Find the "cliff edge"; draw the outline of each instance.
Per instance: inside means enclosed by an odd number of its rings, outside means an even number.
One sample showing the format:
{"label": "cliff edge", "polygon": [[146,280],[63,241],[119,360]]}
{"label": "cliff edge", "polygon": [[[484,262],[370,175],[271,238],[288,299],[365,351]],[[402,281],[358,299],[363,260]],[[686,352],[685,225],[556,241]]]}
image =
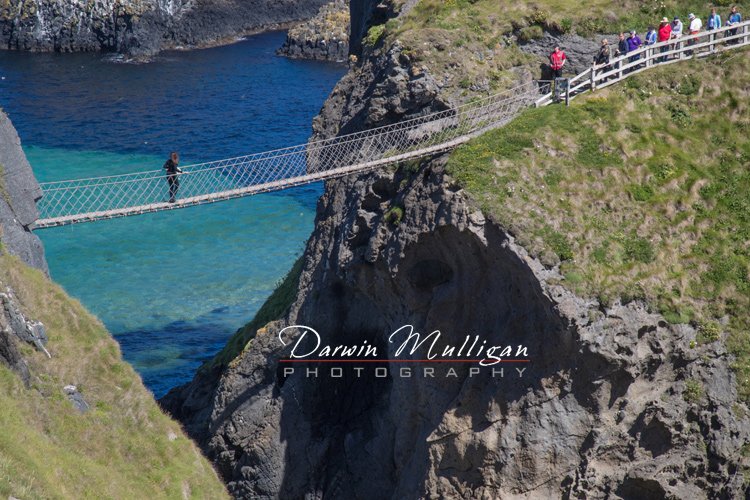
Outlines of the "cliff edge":
{"label": "cliff edge", "polygon": [[[689,62],[579,100],[572,107],[530,110],[509,125],[477,139],[452,154],[327,182],[303,257],[256,320],[241,331],[215,360],[203,367],[190,384],[172,390],[161,402],[199,443],[236,497],[415,498],[742,498],[748,493],[748,290],[746,191],[748,80],[750,71],[745,52],[699,62]],[[352,11],[352,34],[363,32],[360,59],[334,90],[312,126],[316,138],[356,131],[417,116],[533,79],[540,60],[516,44],[520,31],[567,30],[564,20],[516,5],[503,12],[491,1],[448,3],[426,1],[382,3],[374,10],[411,8],[410,13],[380,24]],[[440,330],[442,343],[459,346],[467,334],[477,334],[490,345],[528,346],[528,366],[508,364],[475,372],[460,363],[436,366],[428,375],[419,364],[342,367],[342,376],[323,363],[291,366],[284,362],[302,331],[283,328],[302,324],[320,333],[324,345],[374,345],[382,357],[396,357],[390,335],[408,324],[424,334]],[[592,17],[605,3],[594,1],[577,26],[597,25]],[[729,119],[711,127],[716,112]]]}
{"label": "cliff edge", "polygon": [[214,471],[176,423],[163,414],[132,368],[123,361],[118,346],[101,323],[49,279],[41,242],[30,230],[37,217],[36,203],[41,192],[22,150],[18,135],[7,116],[0,111],[0,165],[2,169],[0,190],[0,352],[0,498],[85,498],[89,497],[150,498],[225,498],[226,491]]}
{"label": "cliff edge", "polygon": [[41,241],[30,230],[38,217],[36,202],[41,196],[41,191],[30,166],[21,148],[20,140],[10,120],[4,112],[0,111],[0,227],[3,249],[11,254],[19,257],[26,264],[47,273],[47,266]]}
{"label": "cliff edge", "polygon": [[336,0],[323,6],[313,18],[289,29],[284,45],[278,50],[277,54],[292,58],[323,60],[338,62],[347,61],[349,54],[349,30],[350,26],[349,5],[345,0]]}

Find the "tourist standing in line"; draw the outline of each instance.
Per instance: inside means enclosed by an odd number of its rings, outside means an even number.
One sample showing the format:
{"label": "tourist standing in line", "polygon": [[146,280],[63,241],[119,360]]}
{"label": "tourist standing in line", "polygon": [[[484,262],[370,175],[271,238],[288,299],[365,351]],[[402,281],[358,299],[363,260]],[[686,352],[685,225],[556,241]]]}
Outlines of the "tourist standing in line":
{"label": "tourist standing in line", "polygon": [[[688,41],[689,46],[696,44],[697,40],[697,34],[701,31],[702,27],[702,23],[701,19],[697,17],[691,12],[688,17],[690,21],[689,26],[689,33],[690,37]],[[692,55],[693,51],[691,50],[687,54]]]}
{"label": "tourist standing in line", "polygon": [[629,49],[628,43],[625,37],[625,33],[620,33],[618,39],[618,46],[614,56],[622,56],[627,54]]}
{"label": "tourist standing in line", "polygon": [[179,163],[179,156],[177,152],[171,152],[170,157],[165,163],[163,167],[166,171],[167,175],[166,177],[169,188],[169,203],[175,203],[177,192],[179,188],[179,182],[178,175],[183,171],[178,167]]}
{"label": "tourist standing in line", "polygon": [[707,30],[714,30],[718,29],[722,27],[722,23],[720,15],[717,12],[715,8],[711,8],[711,13],[708,18],[707,23]]}
{"label": "tourist standing in line", "polygon": [[[722,23],[720,15],[717,12],[715,8],[712,8],[709,16],[707,20],[707,30],[710,31],[717,30],[722,27]],[[715,42],[719,34],[710,34],[710,40]],[[715,44],[711,46],[711,51],[713,52],[716,50]]]}
{"label": "tourist standing in line", "polygon": [[563,69],[567,59],[565,53],[561,50],[559,46],[556,46],[552,52],[549,57],[551,71],[552,69],[553,78],[561,78]]}
{"label": "tourist standing in line", "polygon": [[[667,18],[663,16],[658,32],[658,42],[668,42],[671,38],[671,26]],[[669,51],[669,46],[665,44],[660,51],[662,53]],[[663,62],[666,60],[666,56],[664,56],[659,59],[659,62]]]}
{"label": "tourist standing in line", "polygon": [[676,16],[671,24],[671,37],[674,39],[681,37],[683,33],[683,24],[680,20],[678,16]]}
{"label": "tourist standing in line", "polygon": [[697,17],[691,12],[688,17],[690,21],[689,28],[690,34],[693,35],[698,34],[701,30],[703,25],[701,19]]}
{"label": "tourist standing in line", "polygon": [[[605,73],[611,69],[610,62],[610,50],[609,43],[607,39],[603,39],[601,42],[601,46],[599,50],[594,58],[594,65],[600,68],[600,73]],[[602,83],[607,81],[607,77],[602,80]]]}
{"label": "tourist standing in line", "polygon": [[[627,40],[628,49],[628,53],[634,52],[642,46],[642,40],[637,34],[635,30],[631,30],[629,36]],[[629,61],[633,62],[640,59],[640,54],[630,57]]]}
{"label": "tourist standing in line", "polygon": [[644,45],[647,46],[653,45],[657,43],[658,35],[656,30],[653,26],[649,26],[648,30],[645,36]]}
{"label": "tourist standing in line", "polygon": [[[628,43],[625,37],[625,33],[620,33],[618,39],[618,46],[615,52],[615,57],[623,56],[627,54],[628,50]],[[616,68],[619,69],[622,67],[622,61],[616,62]]]}
{"label": "tourist standing in line", "polygon": [[[670,49],[681,49],[681,43],[679,40],[683,33],[683,24],[677,15],[675,16],[671,25],[671,38],[677,42],[670,46]],[[679,54],[675,57],[679,58]]]}
{"label": "tourist standing in line", "polygon": [[[727,21],[727,26],[733,26],[738,24],[742,22],[742,17],[735,5],[731,9],[730,14]],[[737,27],[728,31],[728,36],[735,36],[737,33]],[[729,42],[729,43],[734,44],[739,42],[736,39]]]}

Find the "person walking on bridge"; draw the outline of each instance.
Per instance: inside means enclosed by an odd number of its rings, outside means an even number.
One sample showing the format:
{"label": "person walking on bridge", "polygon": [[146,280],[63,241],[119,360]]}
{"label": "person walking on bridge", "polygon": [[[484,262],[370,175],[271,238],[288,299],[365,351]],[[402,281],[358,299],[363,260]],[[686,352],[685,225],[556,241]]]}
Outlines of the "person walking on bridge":
{"label": "person walking on bridge", "polygon": [[178,175],[183,171],[178,167],[179,163],[179,157],[178,153],[174,151],[170,153],[170,158],[165,163],[163,167],[166,171],[167,175],[166,177],[169,188],[169,203],[175,203],[177,192],[179,188],[179,182]]}

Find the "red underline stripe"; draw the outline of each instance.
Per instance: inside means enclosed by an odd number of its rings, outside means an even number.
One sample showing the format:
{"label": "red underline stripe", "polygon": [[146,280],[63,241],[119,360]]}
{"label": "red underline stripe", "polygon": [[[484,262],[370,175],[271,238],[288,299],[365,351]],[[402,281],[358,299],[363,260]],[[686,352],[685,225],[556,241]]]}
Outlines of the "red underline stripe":
{"label": "red underline stripe", "polygon": [[528,363],[530,360],[486,360],[477,359],[471,360],[460,359],[462,360],[440,359],[431,360],[427,359],[414,360],[410,359],[365,359],[361,360],[341,359],[281,359],[280,362],[285,363],[479,363],[483,361],[487,362],[514,363]]}

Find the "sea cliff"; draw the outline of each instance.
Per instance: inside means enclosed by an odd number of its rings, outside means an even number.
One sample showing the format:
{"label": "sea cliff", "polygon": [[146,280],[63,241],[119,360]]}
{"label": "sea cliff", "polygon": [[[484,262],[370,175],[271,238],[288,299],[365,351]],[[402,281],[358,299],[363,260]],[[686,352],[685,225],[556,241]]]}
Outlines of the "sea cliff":
{"label": "sea cliff", "polygon": [[68,0],[3,0],[0,4],[0,47],[19,50],[68,52],[75,51],[96,51],[117,52],[133,57],[150,56],[164,49],[201,47],[230,42],[244,35],[263,30],[280,29],[291,23],[311,18],[326,0],[301,1],[297,0],[201,0],[193,1],[171,0],[120,1],[108,0],[85,3]]}
{"label": "sea cliff", "polygon": [[[746,127],[747,95],[720,87],[733,79],[671,78],[661,73],[656,82],[641,80],[644,91],[630,87],[582,99],[569,110],[532,110],[505,130],[488,134],[454,153],[329,182],[319,202],[315,227],[301,259],[253,323],[240,330],[222,353],[200,370],[191,383],[173,390],[161,402],[196,439],[236,497],[415,498],[742,498],[747,490],[746,444],[750,436],[743,352],[732,340],[745,319],[743,293],[747,279],[741,243],[729,243],[734,281],[712,299],[699,294],[671,256],[683,251],[702,272],[714,265],[687,251],[709,223],[697,217],[718,204],[708,196],[722,185],[709,171],[736,175],[735,186],[747,182],[740,169],[748,144],[733,134],[721,165],[706,162],[706,171],[690,170],[675,160],[669,171],[645,161],[638,151],[668,144],[676,150],[658,150],[668,158],[679,158],[678,150],[706,143],[680,130],[709,119],[687,101],[704,97],[733,117],[733,126]],[[397,122],[536,78],[543,59],[515,44],[521,29],[539,27],[539,40],[559,36],[566,23],[532,13],[516,26],[493,3],[480,1],[454,8],[429,2],[382,2],[366,11],[352,4],[352,50],[361,57],[336,87],[313,124],[315,139]],[[445,341],[458,346],[468,333],[481,335],[491,345],[527,345],[531,363],[522,374],[511,365],[475,373],[467,366],[436,369],[428,377],[418,364],[407,376],[393,363],[381,378],[372,368],[335,377],[324,364],[288,369],[287,359],[296,338],[284,329],[292,324],[312,327],[331,345],[373,345],[388,358],[396,357],[390,335],[406,324],[425,334],[439,329]],[[658,111],[668,99],[676,103],[672,124],[658,120]],[[653,139],[635,149],[622,141],[638,131]],[[742,222],[718,211],[715,218],[747,235]],[[716,74],[720,61],[697,67],[697,74]],[[628,117],[609,139],[603,132]],[[750,67],[734,64],[744,82]],[[628,113],[657,118],[636,122]]]}
{"label": "sea cliff", "polygon": [[349,6],[345,0],[337,0],[323,6],[313,18],[289,29],[284,45],[278,50],[278,54],[293,58],[324,60],[339,62],[346,61],[349,54],[349,31],[350,27]]}
{"label": "sea cliff", "polygon": [[118,345],[100,322],[50,280],[41,242],[30,230],[38,216],[35,203],[42,194],[23,152],[19,138],[9,118],[0,111],[0,164],[2,168],[0,197],[0,362],[0,497],[5,498],[83,498],[87,497],[154,498],[225,498],[226,491],[213,470],[176,423],[162,413],[134,370],[122,360]]}

